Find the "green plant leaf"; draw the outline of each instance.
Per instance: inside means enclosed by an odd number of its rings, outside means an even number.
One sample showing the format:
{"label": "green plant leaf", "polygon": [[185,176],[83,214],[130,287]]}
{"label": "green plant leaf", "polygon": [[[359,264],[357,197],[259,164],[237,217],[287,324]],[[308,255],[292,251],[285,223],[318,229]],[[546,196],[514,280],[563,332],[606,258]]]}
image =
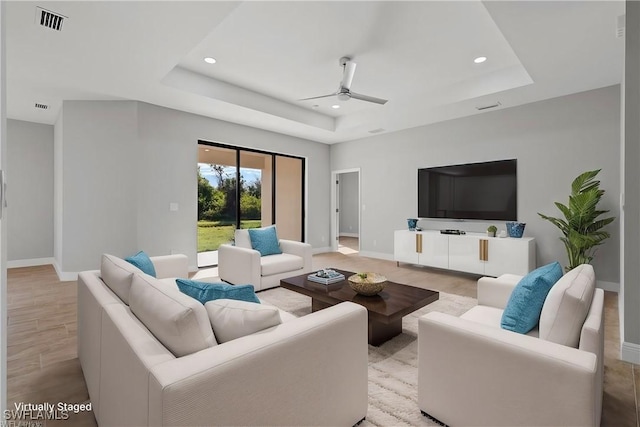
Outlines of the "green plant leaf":
{"label": "green plant leaf", "polygon": [[593,181],[595,177],[600,171],[601,169],[589,171],[583,173],[574,179],[571,185],[572,190],[572,194],[579,194],[579,193],[595,187],[597,188],[599,185],[599,181]]}
{"label": "green plant leaf", "polygon": [[591,262],[597,246],[601,245],[611,235],[603,228],[615,220],[615,217],[597,219],[602,215],[610,211],[607,210],[596,209],[605,191],[599,188],[600,181],[595,179],[601,169],[590,171],[584,172],[574,179],[571,185],[571,190],[568,206],[556,201],[555,205],[564,216],[564,220],[538,213],[540,217],[554,224],[563,234],[560,238],[566,250],[569,264],[564,268],[568,271],[582,264]]}

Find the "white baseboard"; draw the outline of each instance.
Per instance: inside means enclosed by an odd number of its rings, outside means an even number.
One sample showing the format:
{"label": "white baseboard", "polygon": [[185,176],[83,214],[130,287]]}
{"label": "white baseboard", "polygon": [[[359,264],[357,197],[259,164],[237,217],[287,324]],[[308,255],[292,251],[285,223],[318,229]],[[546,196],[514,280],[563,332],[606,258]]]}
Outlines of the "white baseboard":
{"label": "white baseboard", "polygon": [[360,251],[360,256],[362,256],[372,258],[394,261],[394,255],[392,254],[385,253],[381,253],[369,251]]}
{"label": "white baseboard", "polygon": [[76,281],[78,276],[78,272],[66,272],[62,271],[58,264],[56,260],[54,258],[53,265],[55,270],[57,274],[60,281]]}
{"label": "white baseboard", "polygon": [[331,247],[321,247],[317,248],[313,248],[312,250],[312,254],[317,254],[331,252],[333,251]]}
{"label": "white baseboard", "polygon": [[621,346],[621,360],[631,363],[640,364],[640,345],[633,343],[623,342]]}
{"label": "white baseboard", "polygon": [[359,233],[354,233],[340,232],[339,235],[341,237],[350,237],[359,238]]}
{"label": "white baseboard", "polygon": [[606,291],[610,291],[614,292],[619,293],[620,289],[620,284],[618,283],[613,282],[601,281],[597,280],[599,281],[596,281],[596,287],[602,289]]}
{"label": "white baseboard", "polygon": [[46,258],[42,258],[28,259],[8,261],[7,264],[7,268],[14,268],[29,267],[45,265],[54,264],[54,257],[48,257]]}

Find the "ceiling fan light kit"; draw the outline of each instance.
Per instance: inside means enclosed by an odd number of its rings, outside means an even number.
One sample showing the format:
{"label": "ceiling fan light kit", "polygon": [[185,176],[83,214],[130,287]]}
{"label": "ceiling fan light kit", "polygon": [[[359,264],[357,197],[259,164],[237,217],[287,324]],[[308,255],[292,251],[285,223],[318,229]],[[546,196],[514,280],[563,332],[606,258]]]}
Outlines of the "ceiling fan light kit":
{"label": "ceiling fan light kit", "polygon": [[378,104],[382,105],[386,104],[387,100],[383,99],[351,92],[350,88],[355,73],[356,65],[349,57],[340,57],[339,62],[340,66],[343,67],[343,76],[339,88],[335,93],[302,99],[299,101],[303,101],[332,97],[336,96],[339,101],[347,101],[353,98],[359,100]]}

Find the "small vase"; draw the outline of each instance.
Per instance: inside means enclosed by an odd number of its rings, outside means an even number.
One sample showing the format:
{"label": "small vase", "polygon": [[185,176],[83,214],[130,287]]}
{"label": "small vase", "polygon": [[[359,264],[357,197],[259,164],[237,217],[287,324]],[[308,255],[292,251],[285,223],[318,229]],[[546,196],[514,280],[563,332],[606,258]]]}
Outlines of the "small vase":
{"label": "small vase", "polygon": [[417,224],[418,219],[412,218],[408,219],[407,218],[408,228],[411,231],[415,231]]}
{"label": "small vase", "polygon": [[521,238],[523,235],[526,224],[527,223],[515,222],[507,222],[506,225],[509,237],[516,238]]}
{"label": "small vase", "polygon": [[496,237],[496,232],[491,231],[487,231],[487,236],[490,237]]}

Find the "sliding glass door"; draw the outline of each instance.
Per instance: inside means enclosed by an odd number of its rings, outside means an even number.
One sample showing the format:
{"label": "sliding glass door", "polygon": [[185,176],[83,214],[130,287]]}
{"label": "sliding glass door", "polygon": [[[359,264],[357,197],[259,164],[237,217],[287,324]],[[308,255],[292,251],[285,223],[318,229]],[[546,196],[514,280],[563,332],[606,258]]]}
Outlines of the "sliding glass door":
{"label": "sliding glass door", "polygon": [[[237,167],[235,150],[217,147],[199,146],[198,157],[198,253],[215,252],[221,244],[230,241],[233,237],[235,226],[237,222],[237,208],[236,204],[237,182]],[[217,264],[217,254],[209,254],[209,257],[199,256],[199,264],[211,265],[211,263]]]}
{"label": "sliding glass door", "polygon": [[305,164],[302,158],[199,141],[198,154],[198,267],[217,265],[217,249],[221,244],[231,241],[236,228],[253,228],[277,224],[279,238],[304,241],[304,172]]}

